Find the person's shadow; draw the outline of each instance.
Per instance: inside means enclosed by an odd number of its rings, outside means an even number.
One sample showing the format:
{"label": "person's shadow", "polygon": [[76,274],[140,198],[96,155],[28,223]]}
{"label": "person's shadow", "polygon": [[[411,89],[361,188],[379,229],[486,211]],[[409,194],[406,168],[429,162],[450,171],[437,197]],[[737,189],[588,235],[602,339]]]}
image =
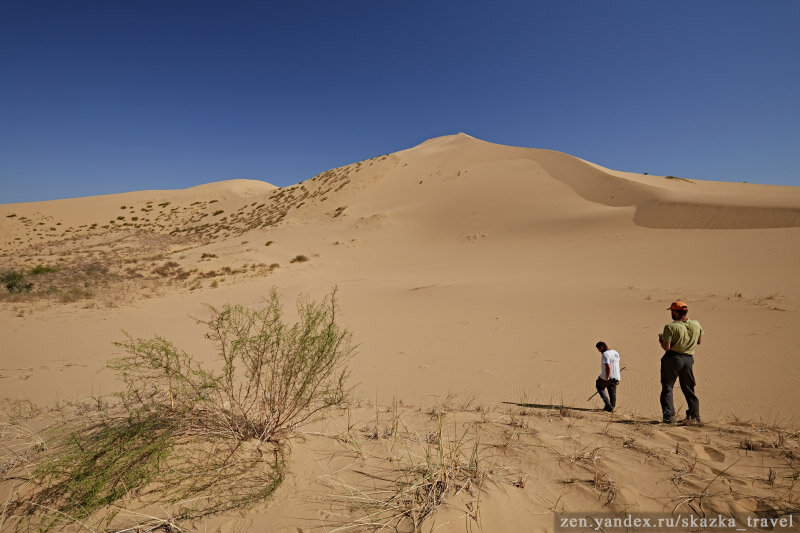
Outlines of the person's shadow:
{"label": "person's shadow", "polygon": [[525,403],[503,401],[500,403],[514,405],[519,407],[540,409],[563,410],[563,409],[570,410],[588,412],[602,412],[602,409],[574,407],[556,404],[547,404]]}
{"label": "person's shadow", "polygon": [[[567,410],[589,412],[603,412],[603,409],[588,408],[567,406],[558,404],[547,404],[525,403],[504,401],[500,403],[526,408],[541,409],[546,409],[558,411]],[[610,421],[621,424],[632,424],[634,425],[644,423],[657,425],[661,423],[657,420],[650,420],[646,419],[642,420],[634,419],[623,419],[615,418]]]}

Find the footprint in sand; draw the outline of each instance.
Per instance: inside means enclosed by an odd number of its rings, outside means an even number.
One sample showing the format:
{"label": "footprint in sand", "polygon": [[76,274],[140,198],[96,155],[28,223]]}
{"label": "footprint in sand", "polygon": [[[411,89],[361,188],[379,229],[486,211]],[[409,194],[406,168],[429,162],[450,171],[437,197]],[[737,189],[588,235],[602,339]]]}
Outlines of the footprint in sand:
{"label": "footprint in sand", "polygon": [[704,446],[704,450],[714,462],[724,462],[726,457],[724,453],[710,446]]}
{"label": "footprint in sand", "polygon": [[705,462],[723,462],[725,459],[725,454],[712,446],[697,444],[692,444],[692,448],[697,457],[701,459]]}

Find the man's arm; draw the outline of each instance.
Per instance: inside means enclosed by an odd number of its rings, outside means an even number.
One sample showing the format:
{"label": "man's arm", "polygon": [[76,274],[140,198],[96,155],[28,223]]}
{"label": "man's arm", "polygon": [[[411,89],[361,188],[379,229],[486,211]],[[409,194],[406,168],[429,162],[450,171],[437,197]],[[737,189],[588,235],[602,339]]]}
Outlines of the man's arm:
{"label": "man's arm", "polygon": [[611,378],[611,365],[607,363],[604,364],[605,371],[605,375],[604,379],[608,382]]}
{"label": "man's arm", "polygon": [[701,344],[702,336],[701,334],[700,338],[699,336],[697,342],[698,345]]}
{"label": "man's arm", "polygon": [[669,351],[671,347],[671,331],[668,324],[663,330],[662,334],[659,334],[659,341],[660,345],[665,351]]}

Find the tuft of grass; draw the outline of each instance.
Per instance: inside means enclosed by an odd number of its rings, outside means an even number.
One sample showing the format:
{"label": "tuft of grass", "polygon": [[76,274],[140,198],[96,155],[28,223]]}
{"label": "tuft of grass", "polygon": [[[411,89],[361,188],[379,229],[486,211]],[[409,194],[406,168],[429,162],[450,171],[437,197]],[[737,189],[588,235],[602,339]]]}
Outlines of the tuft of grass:
{"label": "tuft of grass", "polygon": [[440,415],[437,430],[432,434],[424,451],[424,457],[415,457],[409,452],[408,458],[394,470],[394,478],[390,474],[374,477],[375,481],[389,482],[370,491],[363,491],[350,486],[342,486],[347,493],[342,499],[351,512],[356,512],[362,515],[341,529],[412,531],[420,531],[424,522],[431,516],[433,512],[449,499],[461,494],[468,494],[473,499],[465,503],[465,514],[477,522],[480,494],[489,470],[482,465],[484,461],[480,452],[480,441],[477,435],[472,439],[467,437],[469,427],[460,433],[456,429],[452,439],[445,439],[442,429],[442,420]]}
{"label": "tuft of grass", "polygon": [[606,501],[603,505],[610,505],[617,499],[617,491],[616,484],[609,474],[601,470],[597,469],[591,482],[595,489],[597,490],[605,497]]}
{"label": "tuft of grass", "polygon": [[308,257],[304,255],[296,255],[291,261],[290,259],[290,263],[305,262],[309,261]]}
{"label": "tuft of grass", "polygon": [[59,269],[56,267],[45,266],[40,264],[30,270],[30,274],[34,276],[44,274],[57,272]]}

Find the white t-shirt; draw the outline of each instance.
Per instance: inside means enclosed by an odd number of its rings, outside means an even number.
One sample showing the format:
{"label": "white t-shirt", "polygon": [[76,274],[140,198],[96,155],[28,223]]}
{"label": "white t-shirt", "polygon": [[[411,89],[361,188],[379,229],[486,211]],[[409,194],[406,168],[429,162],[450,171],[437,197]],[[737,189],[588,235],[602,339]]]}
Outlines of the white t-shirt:
{"label": "white t-shirt", "polygon": [[611,370],[609,379],[613,379],[620,380],[620,364],[619,366],[620,356],[616,350],[610,349],[602,353],[601,360],[601,371],[600,378],[605,380],[606,370],[605,365],[610,364]]}

